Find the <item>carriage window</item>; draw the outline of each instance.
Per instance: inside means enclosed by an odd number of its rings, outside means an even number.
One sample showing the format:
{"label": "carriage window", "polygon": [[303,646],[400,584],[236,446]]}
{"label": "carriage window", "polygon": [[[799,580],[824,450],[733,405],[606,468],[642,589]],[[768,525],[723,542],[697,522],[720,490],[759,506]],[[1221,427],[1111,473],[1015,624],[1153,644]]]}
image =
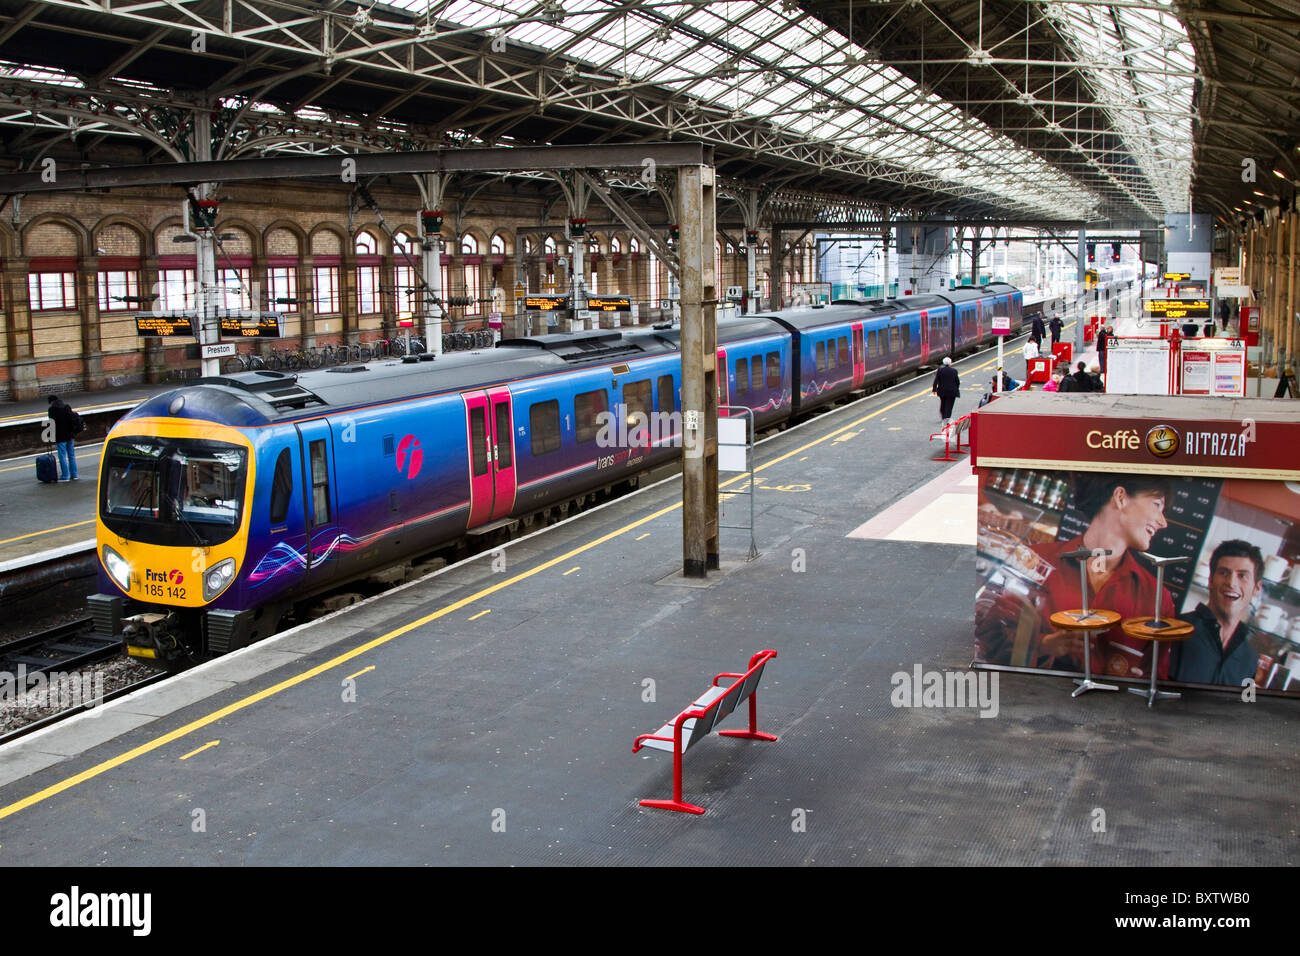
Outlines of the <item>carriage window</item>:
{"label": "carriage window", "polygon": [[558,399],[530,405],[531,450],[534,457],[555,452],[560,448],[561,440],[559,409]]}
{"label": "carriage window", "polygon": [[744,359],[737,359],[734,364],[735,379],[736,383],[735,394],[738,396],[745,394],[749,391],[749,369],[748,362]]}
{"label": "carriage window", "polygon": [[645,422],[648,423],[653,410],[652,405],[653,400],[651,383],[649,379],[628,383],[623,390],[623,402],[630,427],[632,423],[630,417],[639,412],[645,416]]}
{"label": "carriage window", "polygon": [[511,431],[510,407],[508,402],[502,401],[494,406],[497,467],[503,469],[512,467],[513,451],[513,437]]}
{"label": "carriage window", "polygon": [[816,342],[816,349],[815,367],[817,371],[823,371],[826,366],[826,353],[825,342]]}
{"label": "carriage window", "polygon": [[848,336],[842,336],[837,339],[838,345],[838,363],[841,367],[850,365],[850,360],[848,340]]}
{"label": "carriage window", "polygon": [[470,436],[472,476],[481,476],[487,471],[488,463],[487,453],[486,420],[484,408],[480,406],[470,410]]}
{"label": "carriage window", "polygon": [[764,381],[763,362],[763,357],[760,355],[755,355],[750,359],[752,390],[757,391],[763,388]]}
{"label": "carriage window", "polygon": [[903,325],[901,329],[902,350],[906,350],[910,348],[910,325]]}
{"label": "carriage window", "polygon": [[780,363],[780,356],[778,352],[769,352],[766,356],[766,366],[767,384],[768,388],[778,388],[782,385]]}
{"label": "carriage window", "polygon": [[659,411],[665,413],[671,413],[676,410],[675,391],[674,379],[670,374],[658,378],[658,399]]}
{"label": "carriage window", "polygon": [[323,439],[310,442],[310,458],[312,489],[312,523],[314,527],[328,523],[330,518],[328,475],[327,459],[325,447],[326,443]]}
{"label": "carriage window", "polygon": [[[604,388],[575,395],[575,409],[576,441],[581,444],[595,440],[602,424],[598,416],[608,413],[608,396]],[[604,421],[609,422],[607,417]]]}
{"label": "carriage window", "polygon": [[270,500],[270,523],[273,527],[286,521],[292,492],[292,467],[290,450],[286,448],[279,453],[273,476]]}
{"label": "carriage window", "polygon": [[873,330],[866,335],[868,357],[875,358],[879,353],[879,347],[877,335],[877,331]]}
{"label": "carriage window", "polygon": [[893,353],[901,351],[901,333],[898,326],[894,326],[889,329],[889,351]]}

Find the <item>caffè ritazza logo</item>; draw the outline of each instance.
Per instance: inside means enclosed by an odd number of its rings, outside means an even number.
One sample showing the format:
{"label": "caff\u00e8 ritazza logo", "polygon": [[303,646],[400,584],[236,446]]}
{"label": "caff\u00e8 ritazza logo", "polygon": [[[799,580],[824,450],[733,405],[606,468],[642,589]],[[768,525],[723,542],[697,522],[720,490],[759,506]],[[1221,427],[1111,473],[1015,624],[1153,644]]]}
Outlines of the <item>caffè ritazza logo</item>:
{"label": "caff\u00e8 ritazza logo", "polygon": [[1168,458],[1177,452],[1181,444],[1179,434],[1173,427],[1166,424],[1161,424],[1152,428],[1147,432],[1145,442],[1147,450],[1157,458]]}

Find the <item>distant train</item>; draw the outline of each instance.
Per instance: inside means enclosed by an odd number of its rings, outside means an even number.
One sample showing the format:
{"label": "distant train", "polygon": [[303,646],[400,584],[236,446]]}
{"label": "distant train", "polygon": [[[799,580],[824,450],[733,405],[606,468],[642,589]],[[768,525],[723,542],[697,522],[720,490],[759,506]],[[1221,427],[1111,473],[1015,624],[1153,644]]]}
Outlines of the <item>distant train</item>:
{"label": "distant train", "polygon": [[[680,458],[676,435],[620,428],[612,445],[608,421],[672,420],[681,410],[680,329],[668,327],[513,339],[482,352],[332,368],[295,375],[256,370],[211,378],[150,398],[123,417],[105,439],[98,489],[97,536],[100,592],[87,599],[98,632],[124,635],[129,654],[172,664],[228,652],[273,633],[295,605],[484,531],[563,512],[594,491],[637,480],[647,470]],[[1014,331],[1021,324],[1022,293],[1007,284],[892,300],[852,301],[718,321],[719,403],[753,408],[759,428],[779,423],[846,395],[990,342],[994,316],[1009,316]]]}

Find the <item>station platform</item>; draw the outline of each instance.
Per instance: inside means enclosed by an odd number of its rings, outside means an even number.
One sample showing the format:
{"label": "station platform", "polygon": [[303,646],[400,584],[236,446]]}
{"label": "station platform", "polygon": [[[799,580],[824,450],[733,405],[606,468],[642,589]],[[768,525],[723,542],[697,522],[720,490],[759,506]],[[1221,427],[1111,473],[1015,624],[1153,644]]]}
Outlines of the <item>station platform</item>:
{"label": "station platform", "polygon": [[[937,404],[926,375],[823,414],[759,444],[756,498],[758,558],[747,562],[748,531],[723,531],[723,569],[702,582],[681,579],[680,479],[669,479],[555,526],[5,746],[0,752],[0,865],[421,865],[1285,864],[1293,860],[1297,813],[1286,775],[1300,760],[1300,716],[1292,701],[1263,698],[1247,708],[1233,695],[1197,693],[1153,712],[1128,693],[1071,699],[1068,680],[1000,673],[991,709],[900,707],[891,699],[898,674],[966,669],[971,661],[975,555],[960,524],[971,503],[970,466],[931,461]],[[758,728],[780,737],[773,743],[709,736],[684,757],[684,795],[708,811],[698,817],[641,807],[638,800],[672,794],[672,756],[631,747],[697,698],[717,672],[741,670],[753,653],[777,649],[758,689]],[[957,363],[965,388],[956,413],[971,411],[995,361],[988,352]],[[724,524],[740,523],[749,502],[727,498]],[[1093,829],[1097,807],[1106,810],[1105,832]],[[738,711],[723,728],[745,725]]]}

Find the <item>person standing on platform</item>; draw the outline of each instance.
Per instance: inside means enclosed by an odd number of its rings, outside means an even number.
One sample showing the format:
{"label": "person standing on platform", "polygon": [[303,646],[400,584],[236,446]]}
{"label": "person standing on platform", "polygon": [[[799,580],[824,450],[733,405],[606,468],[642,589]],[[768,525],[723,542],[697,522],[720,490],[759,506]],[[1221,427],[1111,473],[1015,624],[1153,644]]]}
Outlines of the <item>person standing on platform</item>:
{"label": "person standing on platform", "polygon": [[1037,313],[1032,316],[1031,332],[1029,338],[1041,351],[1042,345],[1042,341],[1046,334],[1046,330],[1041,315]]}
{"label": "person standing on platform", "polygon": [[1245,623],[1252,601],[1261,591],[1264,558],[1259,548],[1243,540],[1234,539],[1221,542],[1211,554],[1208,603],[1200,603],[1189,617],[1194,629],[1190,638],[1175,645],[1171,652],[1170,672],[1176,680],[1198,683],[1210,683],[1242,686],[1244,681],[1255,678],[1260,656],[1248,643],[1249,629]]}
{"label": "person standing on platform", "polygon": [[55,424],[55,442],[57,450],[60,475],[59,481],[79,481],[78,475],[75,445],[75,436],[80,429],[80,417],[57,395],[49,395],[48,417]]}
{"label": "person standing on platform", "polygon": [[952,361],[950,357],[944,357],[942,366],[937,370],[932,386],[932,393],[938,396],[940,400],[940,419],[942,424],[946,424],[950,421],[955,401],[960,395],[960,388],[959,375],[956,369],[952,367]]}
{"label": "person standing on platform", "polygon": [[1111,326],[1107,325],[1101,328],[1097,336],[1097,349],[1099,360],[1100,371],[1104,374],[1106,370],[1106,361],[1107,347],[1109,338],[1113,336],[1113,331]]}
{"label": "person standing on platform", "polygon": [[1051,344],[1054,346],[1059,343],[1063,329],[1064,324],[1058,314],[1054,314],[1051,320],[1048,324],[1051,334]]}

